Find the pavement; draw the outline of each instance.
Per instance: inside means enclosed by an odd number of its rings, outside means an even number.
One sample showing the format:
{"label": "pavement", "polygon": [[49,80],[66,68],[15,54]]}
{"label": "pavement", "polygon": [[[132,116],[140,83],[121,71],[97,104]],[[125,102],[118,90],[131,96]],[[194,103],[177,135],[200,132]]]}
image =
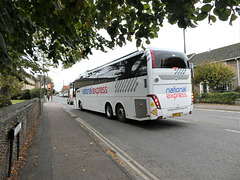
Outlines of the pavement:
{"label": "pavement", "polygon": [[105,150],[85,131],[83,127],[64,111],[61,105],[55,102],[47,102],[43,106],[43,112],[39,119],[33,140],[27,156],[26,163],[20,171],[19,180],[60,180],[62,179],[66,180],[123,180],[132,179],[128,172],[114,161],[109,153]]}
{"label": "pavement", "polygon": [[[46,102],[43,106],[43,112],[39,119],[31,147],[28,151],[25,165],[20,170],[19,180],[24,180],[43,180],[55,180],[68,179],[79,180],[77,179],[86,180],[119,180],[136,179],[130,173],[119,165],[105,149],[85,130],[83,126],[76,121],[68,113],[64,111],[61,105],[55,102]],[[207,109],[234,111],[240,111],[240,106],[236,106],[211,104],[194,104],[194,108]]]}
{"label": "pavement", "polygon": [[215,104],[210,104],[200,103],[196,103],[198,104],[194,104],[194,110],[195,108],[198,109],[218,110],[229,111],[236,111],[240,112],[240,106],[236,105],[231,105]]}

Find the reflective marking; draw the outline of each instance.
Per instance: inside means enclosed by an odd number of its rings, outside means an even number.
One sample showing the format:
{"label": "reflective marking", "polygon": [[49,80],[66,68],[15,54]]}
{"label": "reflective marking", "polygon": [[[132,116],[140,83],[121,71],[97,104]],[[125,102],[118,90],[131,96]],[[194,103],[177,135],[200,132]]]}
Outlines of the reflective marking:
{"label": "reflective marking", "polygon": [[227,131],[235,133],[239,133],[240,135],[240,131],[233,130],[229,129],[224,129]]}
{"label": "reflective marking", "polygon": [[158,115],[157,110],[157,108],[156,108],[152,111],[151,112],[151,113],[157,116]]}

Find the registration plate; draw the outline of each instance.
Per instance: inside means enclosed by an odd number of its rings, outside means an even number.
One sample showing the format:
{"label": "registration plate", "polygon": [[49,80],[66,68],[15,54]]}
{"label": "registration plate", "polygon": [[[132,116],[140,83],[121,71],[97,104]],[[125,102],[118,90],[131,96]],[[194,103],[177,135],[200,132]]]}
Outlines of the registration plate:
{"label": "registration plate", "polygon": [[173,112],[172,117],[176,117],[181,116],[181,113],[174,113]]}

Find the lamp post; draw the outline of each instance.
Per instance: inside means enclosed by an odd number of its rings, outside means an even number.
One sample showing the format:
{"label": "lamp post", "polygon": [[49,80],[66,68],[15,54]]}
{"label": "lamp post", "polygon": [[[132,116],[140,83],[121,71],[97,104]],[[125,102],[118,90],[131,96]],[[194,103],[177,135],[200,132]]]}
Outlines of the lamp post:
{"label": "lamp post", "polygon": [[40,97],[39,102],[40,106],[39,111],[40,115],[42,112],[42,108],[41,110],[42,106],[42,102],[41,98],[42,96],[41,83],[41,75],[39,76],[40,80]]}
{"label": "lamp post", "polygon": [[183,29],[183,33],[184,43],[184,52],[186,55],[186,47],[185,34],[185,29]]}

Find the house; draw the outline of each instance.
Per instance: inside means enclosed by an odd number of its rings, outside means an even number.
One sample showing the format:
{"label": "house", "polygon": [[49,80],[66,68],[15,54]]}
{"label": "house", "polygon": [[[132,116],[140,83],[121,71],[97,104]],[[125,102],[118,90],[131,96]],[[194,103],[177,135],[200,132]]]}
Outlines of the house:
{"label": "house", "polygon": [[[235,77],[232,83],[232,87],[230,88],[226,87],[228,88],[225,90],[231,91],[229,90],[234,90],[240,87],[240,61],[239,63],[240,57],[240,43],[236,43],[236,44],[231,45],[212,50],[209,50],[209,51],[197,54],[192,54],[188,55],[189,61],[191,64],[192,62],[194,67],[195,67],[199,65],[203,62],[205,61],[216,62],[221,62],[225,63],[230,66],[233,70],[235,74]],[[195,90],[196,88],[201,94],[204,90],[204,87],[200,84],[199,86],[195,86]]]}

